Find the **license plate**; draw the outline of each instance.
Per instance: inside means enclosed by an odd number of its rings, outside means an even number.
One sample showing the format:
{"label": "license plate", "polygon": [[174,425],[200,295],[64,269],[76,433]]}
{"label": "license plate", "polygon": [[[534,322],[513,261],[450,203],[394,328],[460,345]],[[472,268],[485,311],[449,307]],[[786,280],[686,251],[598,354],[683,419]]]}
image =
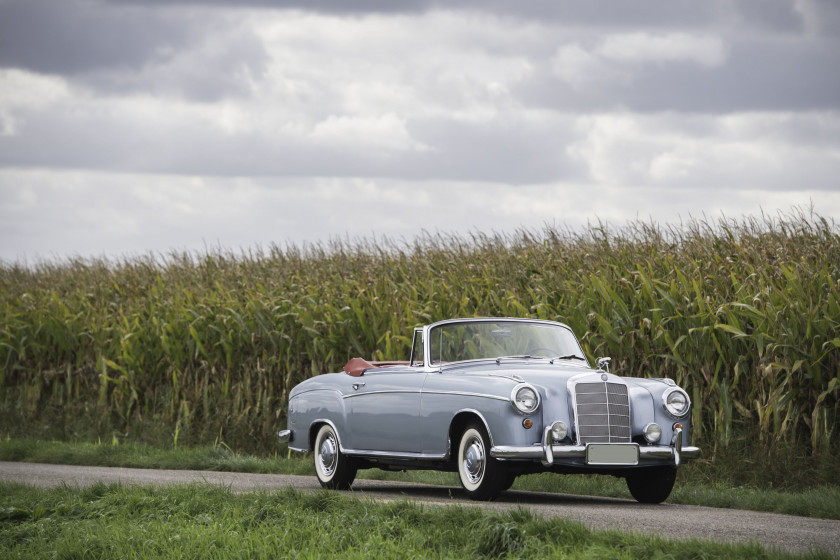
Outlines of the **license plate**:
{"label": "license plate", "polygon": [[590,465],[637,465],[639,461],[639,449],[637,444],[588,444],[586,447],[586,463]]}

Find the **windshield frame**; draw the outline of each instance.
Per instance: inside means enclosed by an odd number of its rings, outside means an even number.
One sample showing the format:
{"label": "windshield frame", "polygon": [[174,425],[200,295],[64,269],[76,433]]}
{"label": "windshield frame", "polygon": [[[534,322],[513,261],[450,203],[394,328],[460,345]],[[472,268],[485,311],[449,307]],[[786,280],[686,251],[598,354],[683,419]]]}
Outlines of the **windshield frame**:
{"label": "windshield frame", "polygon": [[[424,364],[426,371],[439,371],[443,367],[453,364],[461,364],[470,362],[494,360],[501,358],[510,357],[505,355],[497,356],[486,356],[478,358],[455,360],[442,363],[434,358],[432,350],[433,341],[432,337],[437,333],[437,329],[465,325],[471,323],[511,323],[532,326],[543,326],[564,329],[571,338],[569,340],[574,341],[575,353],[584,360],[578,363],[591,367],[577,337],[569,326],[563,323],[538,319],[529,319],[502,317],[482,317],[480,318],[473,318],[453,319],[441,321],[423,327],[423,336],[424,354],[427,358]],[[535,356],[529,359],[542,359],[549,360],[560,356]],[[566,360],[554,363],[567,363]]]}

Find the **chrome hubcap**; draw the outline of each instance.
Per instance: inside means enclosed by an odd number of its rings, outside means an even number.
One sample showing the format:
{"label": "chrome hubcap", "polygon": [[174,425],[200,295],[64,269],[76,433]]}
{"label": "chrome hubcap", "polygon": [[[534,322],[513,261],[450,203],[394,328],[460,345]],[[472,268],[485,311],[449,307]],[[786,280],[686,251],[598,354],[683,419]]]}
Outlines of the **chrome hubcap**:
{"label": "chrome hubcap", "polygon": [[476,439],[471,439],[466,447],[463,460],[464,472],[466,476],[472,484],[476,484],[482,479],[485,467],[485,458],[484,449],[482,443]]}
{"label": "chrome hubcap", "polygon": [[331,476],[335,469],[337,460],[337,448],[333,434],[329,434],[322,440],[319,451],[319,458],[321,470],[324,475],[328,477]]}

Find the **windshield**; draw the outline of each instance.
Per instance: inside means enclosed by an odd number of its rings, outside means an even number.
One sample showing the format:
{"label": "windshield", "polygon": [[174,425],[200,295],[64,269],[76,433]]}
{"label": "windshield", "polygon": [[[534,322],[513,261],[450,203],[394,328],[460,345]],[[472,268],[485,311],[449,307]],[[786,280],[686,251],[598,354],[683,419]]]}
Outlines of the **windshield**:
{"label": "windshield", "polygon": [[518,321],[469,321],[443,324],[430,329],[430,361],[431,365],[467,360],[503,357],[534,357],[576,359],[586,360],[575,336],[569,329],[559,325]]}

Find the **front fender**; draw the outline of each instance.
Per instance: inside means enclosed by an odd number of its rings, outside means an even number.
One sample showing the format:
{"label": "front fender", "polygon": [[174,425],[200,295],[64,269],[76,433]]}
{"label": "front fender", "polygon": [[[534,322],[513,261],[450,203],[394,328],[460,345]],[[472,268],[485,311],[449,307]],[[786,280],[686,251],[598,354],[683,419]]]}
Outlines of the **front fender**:
{"label": "front fender", "polygon": [[673,382],[660,379],[644,378],[626,378],[630,392],[633,397],[633,434],[639,434],[648,422],[655,422],[662,428],[662,442],[670,442],[673,436],[675,424],[680,424],[682,428],[680,433],[683,445],[688,446],[691,441],[691,415],[690,411],[684,418],[675,418],[668,413],[662,404],[663,393],[676,386]]}

